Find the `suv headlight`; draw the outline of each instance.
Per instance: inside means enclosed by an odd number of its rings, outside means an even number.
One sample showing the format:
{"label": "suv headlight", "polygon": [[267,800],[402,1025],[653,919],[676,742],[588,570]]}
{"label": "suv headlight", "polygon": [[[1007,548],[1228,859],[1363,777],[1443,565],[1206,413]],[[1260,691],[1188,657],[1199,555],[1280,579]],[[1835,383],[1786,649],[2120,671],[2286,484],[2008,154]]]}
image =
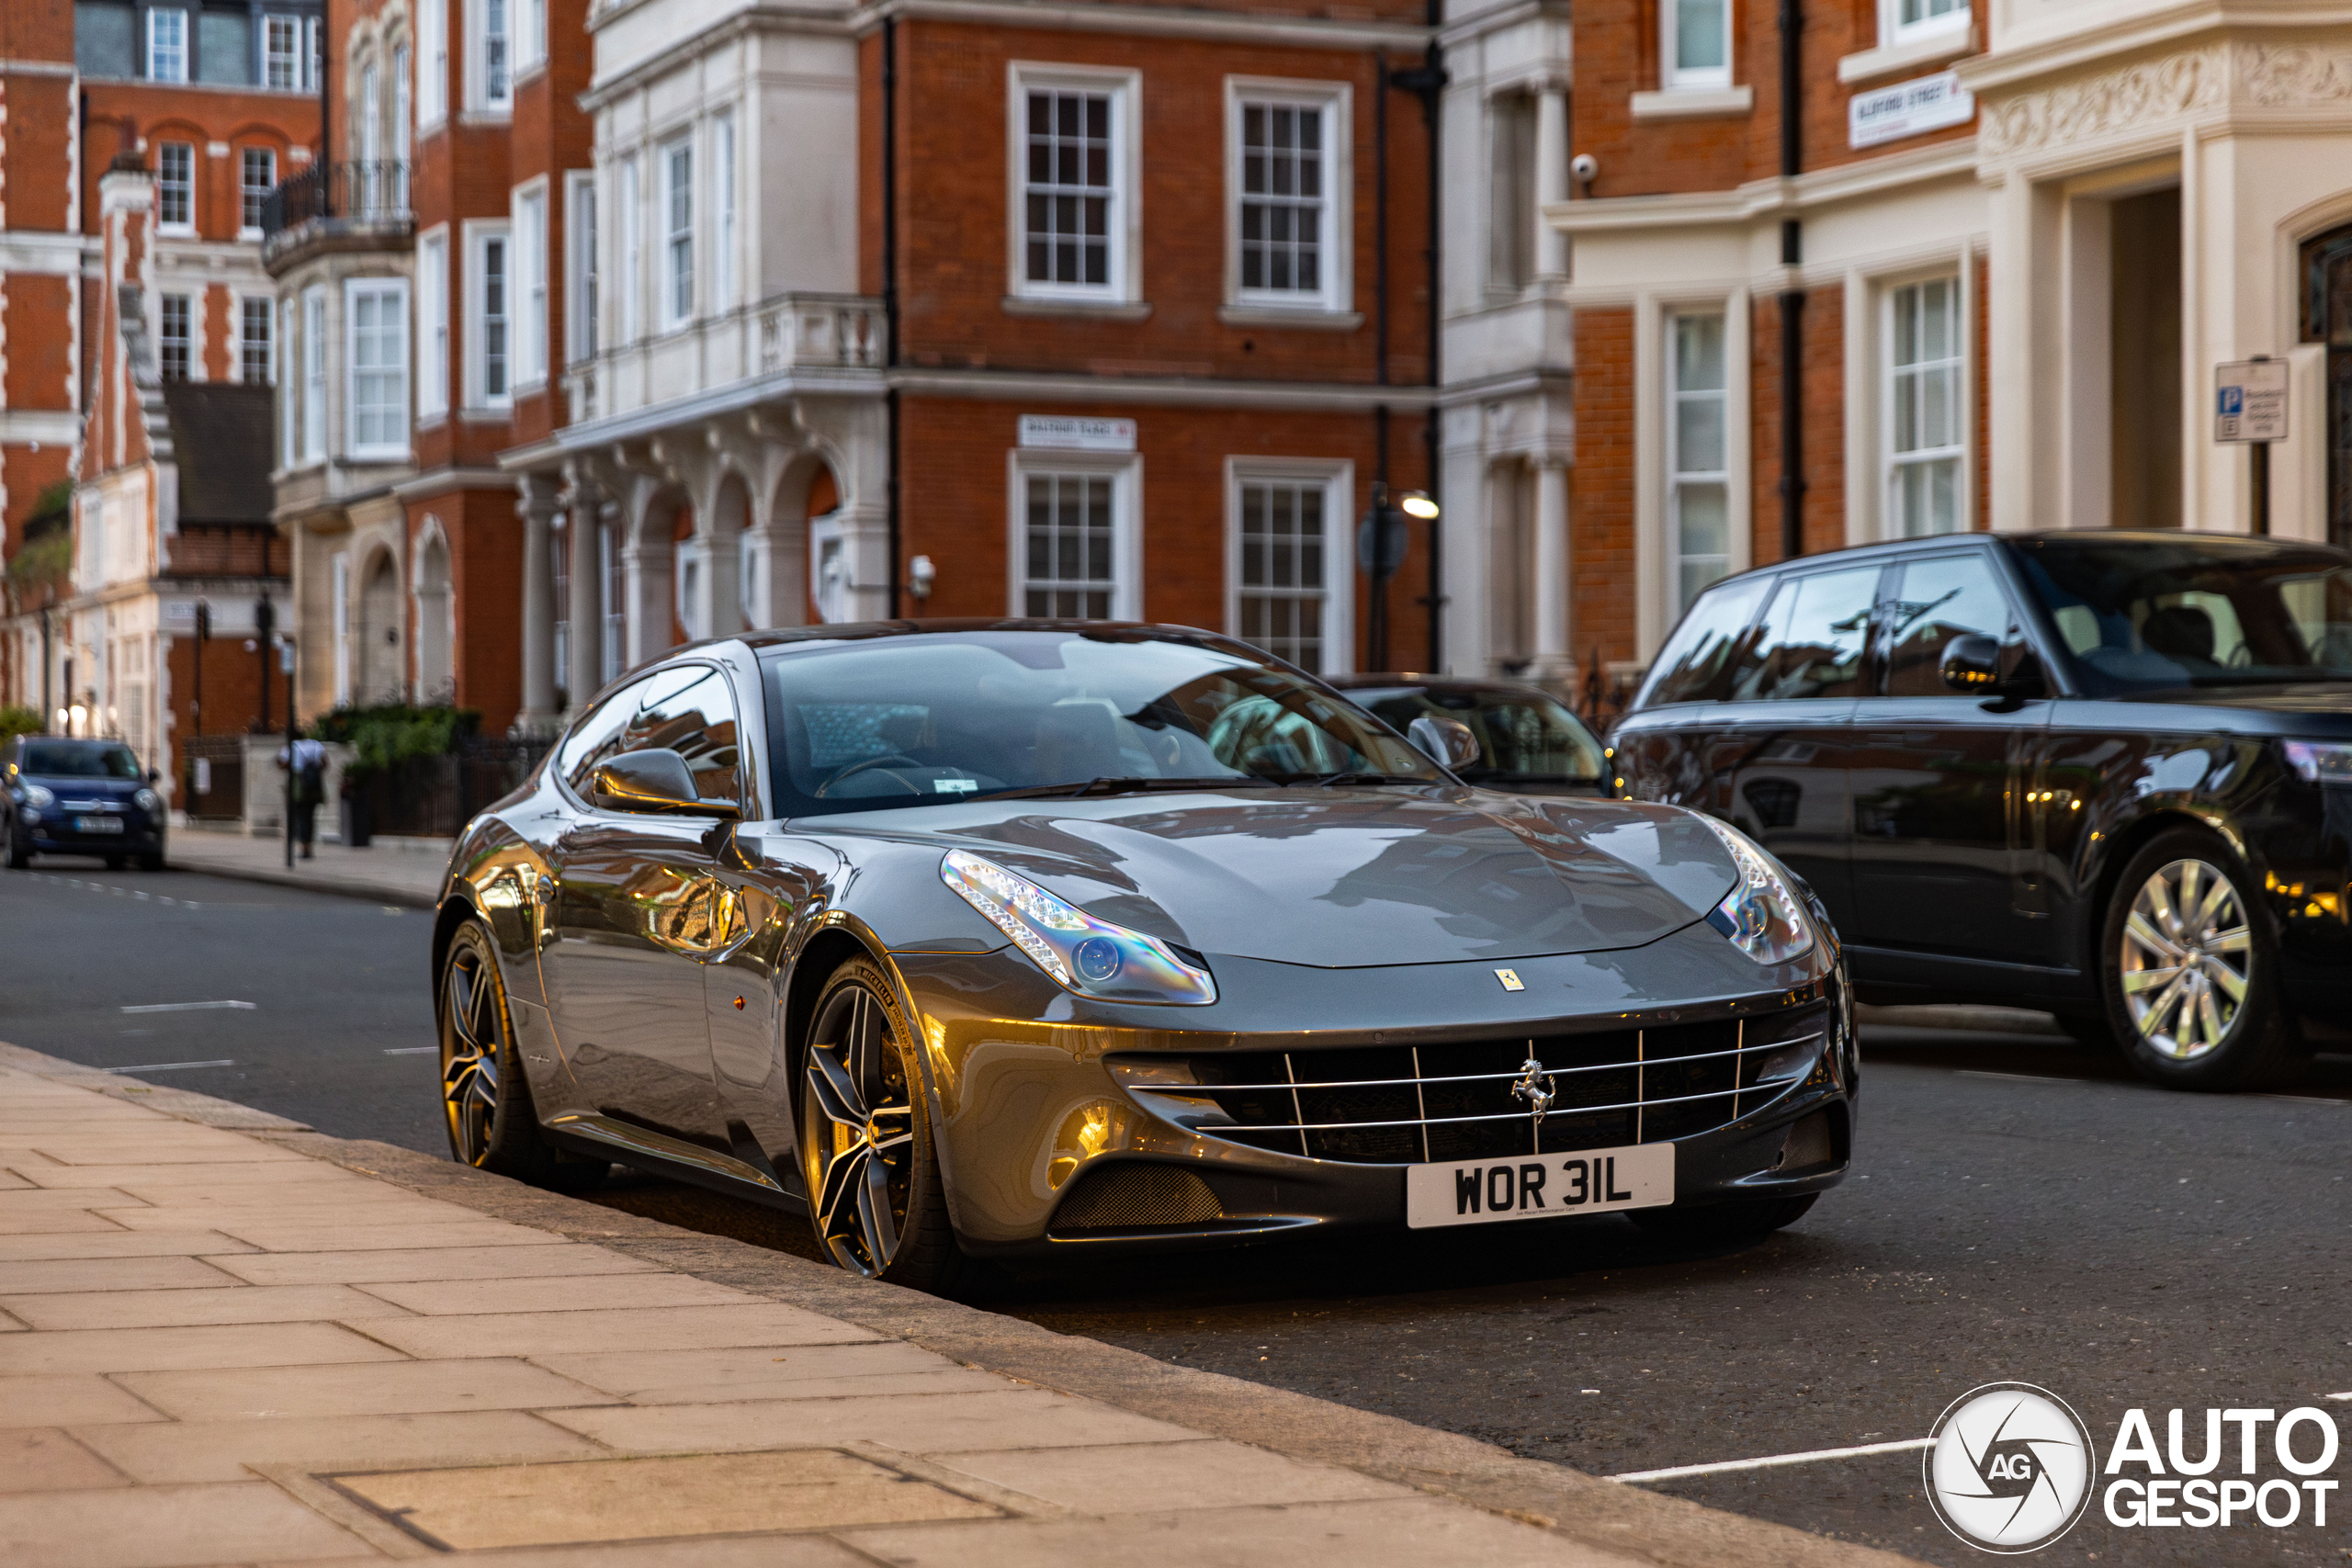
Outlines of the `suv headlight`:
{"label": "suv headlight", "polygon": [[983,858],[959,850],[947,852],[940,868],[943,881],[1013,942],[1057,983],[1075,992],[1106,1000],[1152,1004],[1208,1005],[1217,1000],[1215,982],[1205,967],[1160,940],[1093,917],[1035,884]]}
{"label": "suv headlight", "polygon": [[2281,742],[2282,750],[2289,764],[2304,781],[2325,784],[2352,784],[2352,744],[2313,742],[2290,739]]}
{"label": "suv headlight", "polygon": [[1796,959],[1812,949],[1815,935],[1793,890],[1763,852],[1744,835],[1714,818],[1700,813],[1700,819],[1717,834],[1732,854],[1739,878],[1733,888],[1705,919],[1758,964],[1774,964]]}
{"label": "suv headlight", "polygon": [[45,786],[28,783],[23,786],[23,803],[29,807],[44,808],[53,805],[55,797],[53,792]]}
{"label": "suv headlight", "polygon": [[151,789],[142,787],[132,795],[132,803],[142,812],[153,813],[159,809],[161,803],[160,797]]}

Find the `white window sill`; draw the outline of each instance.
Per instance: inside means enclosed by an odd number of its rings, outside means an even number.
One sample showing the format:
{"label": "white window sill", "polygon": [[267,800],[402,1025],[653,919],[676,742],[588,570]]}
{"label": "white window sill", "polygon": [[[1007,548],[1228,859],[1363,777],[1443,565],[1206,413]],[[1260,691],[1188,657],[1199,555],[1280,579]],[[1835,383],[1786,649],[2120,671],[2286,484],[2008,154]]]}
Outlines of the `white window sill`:
{"label": "white window sill", "polygon": [[156,232],[162,238],[195,238],[197,234],[196,226],[188,223],[173,223],[158,222]]}
{"label": "white window sill", "polygon": [[1939,28],[1888,45],[1850,53],[1839,59],[1837,69],[1838,79],[1842,85],[1860,82],[1917,67],[1944,62],[1972,51],[1973,30],[1964,18],[1957,26]]}
{"label": "white window sill", "polygon": [[415,418],[415,428],[419,431],[436,429],[445,424],[447,419],[447,411],[444,409],[433,409],[420,412]]}
{"label": "white window sill", "polygon": [[1336,310],[1321,305],[1297,305],[1246,300],[1220,307],[1217,319],[1225,325],[1266,328],[1290,328],[1342,332],[1354,331],[1365,320],[1361,312]]}
{"label": "white window sill", "polygon": [[1001,308],[1007,314],[1048,317],[1057,316],[1139,322],[1149,318],[1154,308],[1148,302],[1134,302],[1110,299],[1091,299],[1081,297],[1007,295],[1001,301]]}
{"label": "white window sill", "polygon": [[263,231],[258,227],[240,226],[235,238],[241,243],[257,243],[263,236]]}
{"label": "white window sill", "polygon": [[372,447],[356,448],[347,453],[344,460],[355,464],[407,463],[411,461],[411,450],[404,446],[396,447]]}
{"label": "white window sill", "polygon": [[1721,88],[1687,88],[1632,94],[1630,102],[1631,115],[1635,121],[1658,120],[1749,114],[1754,107],[1753,88],[1745,85]]}
{"label": "white window sill", "polygon": [[491,404],[469,406],[460,411],[458,415],[459,421],[467,423],[505,423],[511,419],[511,402],[499,402]]}
{"label": "white window sill", "polygon": [[460,124],[470,126],[503,126],[512,123],[511,102],[503,105],[469,107],[458,117]]}

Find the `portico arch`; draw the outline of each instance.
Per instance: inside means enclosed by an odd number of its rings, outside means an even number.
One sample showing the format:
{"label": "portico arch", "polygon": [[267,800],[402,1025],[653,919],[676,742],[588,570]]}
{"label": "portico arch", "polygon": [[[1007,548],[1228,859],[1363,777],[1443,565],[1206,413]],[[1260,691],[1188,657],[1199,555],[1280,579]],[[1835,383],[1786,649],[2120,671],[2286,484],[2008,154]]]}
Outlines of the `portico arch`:
{"label": "portico arch", "polygon": [[364,706],[402,700],[405,692],[400,562],[392,550],[380,545],[364,558],[359,574],[358,613],[355,628],[356,704]]}

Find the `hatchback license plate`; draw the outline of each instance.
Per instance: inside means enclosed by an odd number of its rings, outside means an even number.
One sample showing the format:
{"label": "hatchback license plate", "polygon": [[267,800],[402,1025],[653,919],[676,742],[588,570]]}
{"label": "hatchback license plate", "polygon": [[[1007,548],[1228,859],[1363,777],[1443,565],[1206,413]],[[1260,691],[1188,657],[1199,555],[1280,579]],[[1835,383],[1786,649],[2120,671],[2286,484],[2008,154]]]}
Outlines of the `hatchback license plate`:
{"label": "hatchback license plate", "polygon": [[77,832],[100,835],[119,834],[124,831],[124,825],[120,818],[110,817],[77,817],[73,819],[74,828]]}
{"label": "hatchback license plate", "polygon": [[1620,1211],[1671,1204],[1675,1195],[1675,1145],[1663,1143],[1497,1161],[1412,1165],[1407,1168],[1408,1225],[1416,1229]]}

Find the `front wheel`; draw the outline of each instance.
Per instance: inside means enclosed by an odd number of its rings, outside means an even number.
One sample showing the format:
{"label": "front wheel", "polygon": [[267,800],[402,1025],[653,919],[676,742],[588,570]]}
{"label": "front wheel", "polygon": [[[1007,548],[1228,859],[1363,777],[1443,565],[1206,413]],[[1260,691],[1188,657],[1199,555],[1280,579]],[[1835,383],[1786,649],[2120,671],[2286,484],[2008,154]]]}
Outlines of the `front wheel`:
{"label": "front wheel", "polygon": [[28,835],[24,832],[21,827],[12,826],[7,837],[6,863],[10,869],[21,870],[28,867],[32,855]]}
{"label": "front wheel", "polygon": [[2141,849],[2123,868],[2103,925],[2102,978],[2109,1020],[2134,1069],[2165,1088],[2198,1090],[2229,1090],[2266,1081],[2280,1072],[2293,1051],[2295,1029],[2278,1003],[2277,933],[2254,894],[2255,883],[2234,853],[2217,838],[2191,828],[2163,831]]}
{"label": "front wheel", "polygon": [[974,1271],[952,1232],[924,1096],[907,1030],[887,975],[868,960],[854,958],[833,973],[819,998],[805,1055],[799,1111],[801,1156],[813,1229],[833,1260],[849,1271],[944,1294],[967,1287]]}
{"label": "front wheel", "polygon": [[509,1007],[491,934],[479,921],[469,920],[454,933],[446,962],[440,1000],[440,1062],[445,1119],[454,1157],[463,1163],[562,1192],[592,1190],[609,1172],[609,1162],[570,1157],[548,1140],[537,1122],[526,1077],[514,1043]]}

